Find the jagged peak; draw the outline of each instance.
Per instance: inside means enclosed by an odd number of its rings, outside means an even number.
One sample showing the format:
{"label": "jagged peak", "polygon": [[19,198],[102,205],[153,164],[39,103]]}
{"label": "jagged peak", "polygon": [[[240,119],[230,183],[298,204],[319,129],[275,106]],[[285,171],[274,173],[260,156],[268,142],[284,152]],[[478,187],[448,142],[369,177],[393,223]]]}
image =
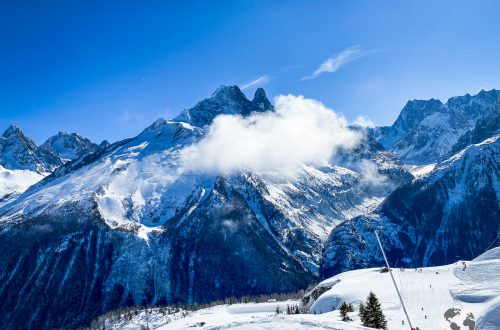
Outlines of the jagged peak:
{"label": "jagged peak", "polygon": [[427,103],[435,105],[436,104],[440,105],[444,104],[438,99],[432,98],[427,100],[419,99],[408,100],[406,104],[403,109],[409,107],[420,106]]}
{"label": "jagged peak", "polygon": [[267,97],[265,90],[262,88],[258,88],[255,92],[254,97],[252,101],[256,109],[263,111],[273,109],[273,106]]}
{"label": "jagged peak", "polygon": [[4,132],[2,135],[2,137],[7,138],[13,135],[15,135],[26,136],[24,132],[19,127],[14,124],[11,124]]}
{"label": "jagged peak", "polygon": [[234,85],[230,86],[221,85],[213,92],[211,97],[213,98],[226,97],[246,98],[245,96],[238,86]]}
{"label": "jagged peak", "polygon": [[106,140],[104,140],[99,144],[99,148],[103,149],[106,148],[111,145],[109,141],[105,139]]}
{"label": "jagged peak", "polygon": [[174,121],[185,122],[195,126],[204,126],[211,123],[216,116],[223,114],[234,114],[246,116],[255,111],[262,112],[273,108],[267,97],[262,89],[257,90],[253,101],[248,100],[244,94],[237,85],[229,86],[222,85],[214,92],[210,98],[207,98],[198,103],[192,108],[185,110],[179,115],[172,120]]}
{"label": "jagged peak", "polygon": [[168,121],[165,118],[161,117],[157,119],[145,130],[154,130],[162,126],[166,125]]}

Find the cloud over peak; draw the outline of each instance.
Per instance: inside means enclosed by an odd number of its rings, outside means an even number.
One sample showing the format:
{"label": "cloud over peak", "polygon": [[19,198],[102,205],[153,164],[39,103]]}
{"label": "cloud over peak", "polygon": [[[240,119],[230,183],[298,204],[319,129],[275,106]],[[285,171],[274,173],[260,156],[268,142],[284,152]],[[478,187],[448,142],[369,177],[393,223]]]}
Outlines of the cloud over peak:
{"label": "cloud over peak", "polygon": [[181,155],[186,170],[221,173],[226,174],[241,169],[260,171],[293,168],[303,164],[320,164],[331,159],[339,147],[346,148],[351,148],[357,145],[362,137],[360,133],[349,129],[345,118],[336,114],[333,110],[327,108],[320,102],[300,96],[282,95],[275,98],[275,111],[269,111],[262,113],[256,113],[246,117],[234,115],[222,115],[215,118],[205,138],[199,142],[182,150]]}

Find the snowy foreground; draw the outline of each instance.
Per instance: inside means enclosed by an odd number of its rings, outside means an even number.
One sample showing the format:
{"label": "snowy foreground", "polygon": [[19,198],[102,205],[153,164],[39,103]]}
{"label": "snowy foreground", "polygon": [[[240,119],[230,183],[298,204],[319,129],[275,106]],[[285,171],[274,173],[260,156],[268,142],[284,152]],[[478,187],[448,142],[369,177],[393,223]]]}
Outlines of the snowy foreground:
{"label": "snowy foreground", "polygon": [[[370,290],[378,296],[387,319],[389,329],[409,329],[397,296],[394,290],[389,273],[380,273],[380,269],[363,269],[343,273],[322,282],[304,298],[311,314],[288,315],[275,313],[277,306],[285,312],[287,305],[297,305],[299,301],[239,304],[231,305],[222,305],[193,312],[181,312],[169,315],[162,315],[155,310],[148,317],[142,312],[129,321],[114,322],[105,324],[110,328],[139,329],[148,322],[149,327],[163,329],[182,329],[196,327],[207,329],[364,329],[360,324],[357,309],[359,302],[364,301]],[[414,327],[422,329],[475,329],[491,329],[500,329],[500,246],[487,252],[474,260],[466,263],[467,268],[463,270],[462,262],[445,266],[422,268],[422,270],[408,269],[394,269],[393,273],[401,292]],[[349,313],[354,322],[345,323],[340,321],[338,310],[333,311],[344,301],[353,303],[357,312]],[[323,292],[315,301],[313,292]]]}

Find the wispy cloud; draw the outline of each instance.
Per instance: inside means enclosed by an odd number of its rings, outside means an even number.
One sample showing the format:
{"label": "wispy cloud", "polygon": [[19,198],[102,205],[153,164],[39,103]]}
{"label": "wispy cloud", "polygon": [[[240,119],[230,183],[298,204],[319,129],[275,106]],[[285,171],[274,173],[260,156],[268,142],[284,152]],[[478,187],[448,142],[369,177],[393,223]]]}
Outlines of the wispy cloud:
{"label": "wispy cloud", "polygon": [[262,75],[262,76],[243,84],[241,87],[242,90],[245,90],[252,87],[265,85],[266,84],[271,80],[271,77],[268,75]]}
{"label": "wispy cloud", "polygon": [[350,62],[367,54],[368,52],[363,51],[360,46],[354,46],[343,50],[343,51],[329,58],[320,65],[311,75],[305,76],[300,79],[301,81],[306,80],[314,79],[323,74],[324,73],[331,73],[335,72],[341,68],[341,67]]}
{"label": "wispy cloud", "polygon": [[372,121],[368,118],[364,116],[358,116],[352,123],[352,125],[365,128],[371,128],[375,127],[375,125],[373,121]]}

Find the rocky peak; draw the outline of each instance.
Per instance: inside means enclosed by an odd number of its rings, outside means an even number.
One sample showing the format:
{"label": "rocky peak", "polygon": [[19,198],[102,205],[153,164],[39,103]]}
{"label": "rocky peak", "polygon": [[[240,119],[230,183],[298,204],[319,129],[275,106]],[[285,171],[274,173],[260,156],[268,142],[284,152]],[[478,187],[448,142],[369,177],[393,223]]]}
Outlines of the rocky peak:
{"label": "rocky peak", "polygon": [[[377,140],[386,148],[398,154],[401,159],[411,164],[424,164],[438,161],[448,154],[454,145],[464,133],[474,128],[479,121],[490,114],[498,96],[500,95],[500,91],[494,89],[489,91],[482,91],[475,95],[468,94],[451,98],[444,104],[437,99],[409,101],[402,110],[396,121],[392,126],[378,128],[372,131]],[[497,131],[489,129],[491,133]],[[461,143],[461,148],[466,147]],[[480,125],[484,126],[485,122]]]}
{"label": "rocky peak", "polygon": [[12,136],[21,136],[25,137],[25,135],[23,131],[20,128],[13,124],[11,124],[4,132],[1,137],[8,138]]}
{"label": "rocky peak", "polygon": [[98,150],[98,146],[92,142],[88,139],[83,137],[76,133],[60,132],[46,140],[41,147],[42,149],[47,150],[55,154],[60,157],[63,161],[74,160],[81,157],[85,156]]}
{"label": "rocky peak", "polygon": [[186,122],[192,125],[201,127],[211,123],[216,116],[223,114],[234,114],[246,116],[253,112],[260,112],[272,109],[272,106],[266,96],[264,90],[260,89],[256,91],[256,96],[253,101],[248,100],[238,86],[221,86],[213,93],[211,97],[200,102],[192,108],[184,111],[173,120],[176,121]]}
{"label": "rocky peak", "polygon": [[474,128],[468,131],[462,135],[452,148],[450,152],[447,156],[449,157],[454,154],[472,144],[476,144],[480,142],[496,135],[500,133],[500,94],[497,98],[496,105],[494,106],[489,114],[479,119],[476,124]]}
{"label": "rocky peak", "polygon": [[61,165],[61,161],[58,156],[51,152],[38,147],[20,128],[14,125],[10,125],[2,135],[0,138],[0,165],[6,168],[16,170],[20,169],[41,172],[49,172]]}
{"label": "rocky peak", "polygon": [[415,128],[423,119],[431,114],[442,111],[443,105],[441,101],[436,99],[431,99],[429,100],[414,100],[408,101],[404,108],[403,108],[394,125],[401,129],[407,130]]}
{"label": "rocky peak", "polygon": [[252,101],[252,104],[255,109],[259,109],[260,111],[265,111],[270,110],[274,108],[273,106],[267,97],[267,96],[263,88],[259,88],[255,91],[254,98]]}
{"label": "rocky peak", "polygon": [[238,101],[238,100],[242,101],[246,100],[246,98],[242,91],[241,91],[237,85],[230,86],[220,85],[222,86],[218,87],[212,95],[211,98],[217,99],[221,99],[233,101]]}
{"label": "rocky peak", "polygon": [[104,140],[99,144],[99,148],[102,149],[104,149],[110,146],[111,145],[109,141],[108,140]]}

